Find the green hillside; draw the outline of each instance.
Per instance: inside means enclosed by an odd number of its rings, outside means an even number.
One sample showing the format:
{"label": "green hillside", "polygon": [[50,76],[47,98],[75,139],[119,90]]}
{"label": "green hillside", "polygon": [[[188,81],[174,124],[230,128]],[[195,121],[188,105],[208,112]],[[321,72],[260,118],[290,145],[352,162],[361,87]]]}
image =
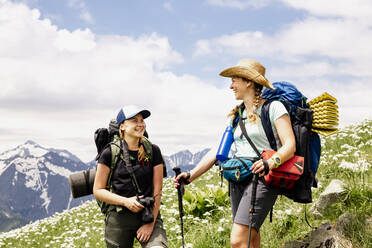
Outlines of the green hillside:
{"label": "green hillside", "polygon": [[[347,238],[351,240],[355,247],[372,247],[371,227],[372,205],[371,165],[372,157],[372,120],[367,120],[359,124],[344,128],[337,133],[322,140],[323,148],[321,162],[317,176],[319,180],[319,187],[313,191],[315,200],[332,179],[341,179],[347,186],[342,201],[333,204],[327,211],[323,219],[316,219],[309,214],[309,221],[314,227],[326,222],[335,223],[341,214],[348,212],[356,216],[349,227]],[[104,247],[104,217],[93,200],[73,209],[33,223],[23,227],[0,235],[0,247]],[[217,168],[215,168],[187,187],[184,199],[185,216],[184,221],[184,230],[187,247],[229,247],[229,236],[231,224],[231,214],[226,181],[220,187],[220,179]],[[267,218],[262,229],[261,237],[262,241],[262,247],[282,247],[285,242],[303,237],[312,230],[304,221],[304,205],[295,203],[284,197],[280,197],[275,205],[272,224]],[[176,190],[172,186],[171,179],[167,179],[164,184],[164,190],[161,209],[170,247],[181,247],[181,241]],[[365,225],[368,218],[370,225]],[[308,203],[307,210],[312,205]]]}

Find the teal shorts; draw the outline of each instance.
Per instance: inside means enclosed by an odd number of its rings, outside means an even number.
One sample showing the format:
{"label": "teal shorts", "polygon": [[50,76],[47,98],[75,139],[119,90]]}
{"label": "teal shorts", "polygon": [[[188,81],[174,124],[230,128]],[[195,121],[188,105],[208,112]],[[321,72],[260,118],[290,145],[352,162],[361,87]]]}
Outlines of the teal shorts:
{"label": "teal shorts", "polygon": [[[106,246],[109,248],[116,248],[120,247],[127,248],[133,247],[133,242],[137,235],[137,231],[143,224],[141,220],[141,215],[137,213],[134,213],[126,209],[122,212],[111,211],[107,214],[105,222],[105,236]],[[168,247],[167,240],[166,232],[163,226],[163,222],[159,213],[155,222],[154,228],[150,240],[146,243],[140,243],[143,248],[148,248],[158,246],[166,248]]]}

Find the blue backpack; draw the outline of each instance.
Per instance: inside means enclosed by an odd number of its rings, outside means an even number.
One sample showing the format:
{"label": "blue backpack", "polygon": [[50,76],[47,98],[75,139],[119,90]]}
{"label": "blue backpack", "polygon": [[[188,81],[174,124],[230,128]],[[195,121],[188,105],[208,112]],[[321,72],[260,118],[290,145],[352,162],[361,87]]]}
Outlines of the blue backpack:
{"label": "blue backpack", "polygon": [[282,194],[296,202],[303,203],[312,203],[312,196],[311,187],[317,187],[317,181],[315,177],[319,163],[321,151],[321,144],[319,135],[311,130],[312,128],[313,113],[306,101],[307,98],[292,84],[288,82],[276,82],[272,85],[277,89],[273,90],[266,87],[262,94],[262,98],[267,99],[265,103],[263,104],[261,112],[261,122],[271,147],[273,150],[277,150],[277,145],[274,136],[269,116],[269,110],[271,102],[275,100],[282,102],[289,114],[296,142],[296,155],[303,156],[305,160],[304,168],[304,172],[300,178],[296,181],[294,186],[290,189],[282,190]]}

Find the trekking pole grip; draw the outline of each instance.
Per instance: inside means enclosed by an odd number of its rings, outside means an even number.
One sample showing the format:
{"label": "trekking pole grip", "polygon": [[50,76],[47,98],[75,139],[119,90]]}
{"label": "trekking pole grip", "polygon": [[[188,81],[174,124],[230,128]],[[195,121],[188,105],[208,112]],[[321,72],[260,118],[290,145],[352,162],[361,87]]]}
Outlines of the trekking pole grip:
{"label": "trekking pole grip", "polygon": [[176,177],[181,173],[181,169],[179,167],[175,167],[173,168],[172,168],[176,175]]}
{"label": "trekking pole grip", "polygon": [[[176,175],[176,178],[180,173],[181,175],[181,169],[179,167],[176,167],[172,168]],[[185,184],[187,184],[186,179],[183,177],[181,177],[178,181],[178,182],[180,185]]]}

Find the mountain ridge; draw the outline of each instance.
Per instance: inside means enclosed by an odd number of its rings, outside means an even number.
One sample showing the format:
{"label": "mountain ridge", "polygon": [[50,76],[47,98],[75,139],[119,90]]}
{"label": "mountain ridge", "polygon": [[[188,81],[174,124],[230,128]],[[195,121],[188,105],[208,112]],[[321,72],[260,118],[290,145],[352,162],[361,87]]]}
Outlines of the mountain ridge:
{"label": "mountain ridge", "polygon": [[[4,227],[0,227],[0,232],[10,230],[9,228],[19,227],[29,222],[48,217],[56,213],[79,205],[89,199],[93,199],[93,195],[72,199],[68,178],[70,174],[90,169],[96,167],[96,161],[94,160],[87,163],[82,162],[77,156],[64,149],[46,148],[31,140],[27,140],[26,142],[13,148],[0,153],[0,201],[1,219],[8,224]],[[180,167],[182,171],[187,171],[194,167],[209,150],[208,148],[194,154],[188,150],[184,150],[169,156],[164,156],[164,160],[167,167],[167,176],[173,176],[172,167]]]}

